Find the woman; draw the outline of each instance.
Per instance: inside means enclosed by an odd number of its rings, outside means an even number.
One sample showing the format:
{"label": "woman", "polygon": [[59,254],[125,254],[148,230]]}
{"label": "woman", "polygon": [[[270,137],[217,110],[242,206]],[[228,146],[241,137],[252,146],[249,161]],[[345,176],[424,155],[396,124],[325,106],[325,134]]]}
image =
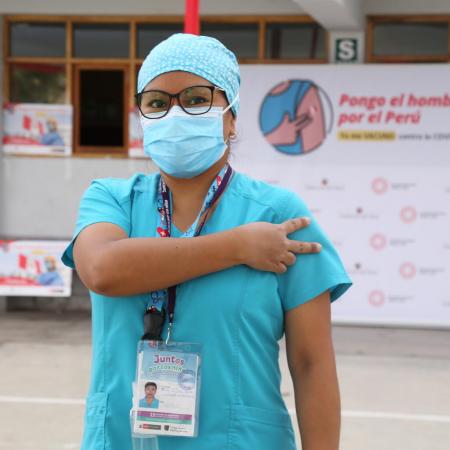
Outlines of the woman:
{"label": "woman", "polygon": [[[334,249],[317,224],[304,218],[310,216],[308,209],[293,193],[232,172],[227,163],[230,138],[234,135],[238,109],[239,70],[235,56],[216,39],[177,33],[156,46],[145,59],[139,74],[137,95],[144,132],[144,149],[161,171],[157,174],[138,174],[128,179],[96,179],[83,195],[74,238],[62,258],[66,264],[76,268],[82,280],[91,291],[93,324],[93,352],[91,385],[87,400],[83,449],[129,450],[131,446],[128,414],[131,406],[131,384],[135,376],[136,345],[144,332],[144,314],[161,313],[167,306],[167,287],[177,285],[175,315],[171,337],[173,341],[203,343],[199,434],[196,438],[158,437],[160,450],[250,450],[293,450],[295,446],[291,422],[280,393],[280,373],[278,365],[278,341],[285,331],[289,365],[294,384],[301,437],[304,450],[337,449],[339,437],[339,396],[330,328],[330,303],[339,297],[351,284]],[[168,321],[167,317],[161,337],[167,338]],[[316,253],[302,256],[296,261],[295,253]]]}

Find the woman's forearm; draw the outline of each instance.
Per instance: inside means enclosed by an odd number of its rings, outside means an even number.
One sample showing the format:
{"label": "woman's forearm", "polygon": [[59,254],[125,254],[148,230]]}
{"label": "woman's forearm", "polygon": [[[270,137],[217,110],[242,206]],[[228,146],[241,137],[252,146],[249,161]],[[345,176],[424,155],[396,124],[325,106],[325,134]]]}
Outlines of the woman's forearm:
{"label": "woman's forearm", "polygon": [[73,252],[76,269],[83,283],[90,289],[103,295],[114,296],[134,295],[164,288],[241,264],[260,270],[281,273],[287,270],[287,266],[295,262],[294,254],[320,252],[320,245],[316,243],[309,243],[290,240],[287,236],[295,231],[308,225],[309,221],[299,218],[289,220],[281,224],[254,222],[221,232],[193,238],[129,238],[120,227],[109,223],[99,223],[91,225],[81,232],[75,242]]}
{"label": "woman's forearm", "polygon": [[340,426],[340,398],[338,382],[334,361],[324,361],[301,368],[293,376],[297,416],[303,450],[339,450]]}
{"label": "woman's forearm", "polygon": [[241,255],[234,229],[226,232],[189,239],[181,238],[128,238],[110,242],[102,246],[97,255],[90,288],[95,291],[104,295],[113,296],[133,295],[141,293],[164,288],[210,273],[229,268],[242,263]]}

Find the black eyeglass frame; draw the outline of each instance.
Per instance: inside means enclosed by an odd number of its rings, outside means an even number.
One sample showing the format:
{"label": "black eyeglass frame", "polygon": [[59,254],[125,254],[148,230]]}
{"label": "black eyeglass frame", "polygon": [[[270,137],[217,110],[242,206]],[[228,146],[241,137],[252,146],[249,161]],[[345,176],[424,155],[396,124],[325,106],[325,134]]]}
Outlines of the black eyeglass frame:
{"label": "black eyeglass frame", "polygon": [[[137,101],[137,105],[139,110],[142,115],[148,119],[160,119],[166,116],[170,110],[172,106],[173,100],[175,97],[178,101],[178,105],[183,109],[183,111],[190,115],[201,115],[206,113],[210,111],[213,105],[214,97],[214,91],[218,90],[225,93],[225,90],[217,86],[211,85],[195,85],[187,87],[175,94],[171,94],[165,91],[156,89],[151,89],[134,94]],[[198,113],[193,113],[186,110],[182,105],[179,98],[182,93],[188,89],[197,88],[197,87],[208,88],[211,92],[211,100],[208,110]],[[149,92],[157,92],[162,93],[169,96],[169,104],[167,109],[164,114],[158,117],[150,117],[143,113],[140,105],[142,95]]]}

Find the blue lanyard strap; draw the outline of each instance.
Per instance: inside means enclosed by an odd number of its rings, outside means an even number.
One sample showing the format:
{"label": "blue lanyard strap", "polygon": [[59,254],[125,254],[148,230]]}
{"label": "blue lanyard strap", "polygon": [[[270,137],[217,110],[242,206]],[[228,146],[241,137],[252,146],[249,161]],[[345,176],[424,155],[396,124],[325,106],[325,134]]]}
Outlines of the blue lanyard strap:
{"label": "blue lanyard strap", "polygon": [[[181,237],[197,237],[201,232],[211,209],[225,189],[232,175],[233,171],[231,167],[227,164],[219,173],[211,185],[205,198],[201,211],[192,225]],[[162,200],[157,203],[162,205],[159,209],[160,225],[158,228],[158,234],[162,237],[170,237],[171,235],[172,216],[171,207],[171,195],[170,190],[164,181],[161,176],[159,184],[159,196]]]}
{"label": "blue lanyard strap", "polygon": [[[152,335],[152,339],[156,339],[156,335],[160,333],[148,329],[151,323],[159,323],[161,329],[165,316],[163,309],[163,305],[167,298],[167,304],[169,323],[168,334],[166,342],[168,342],[173,324],[175,312],[176,298],[176,286],[172,286],[167,289],[152,292],[151,297],[154,303],[147,310],[144,317],[145,333],[143,339]],[[192,225],[180,238],[199,236],[203,228],[214,205],[218,200],[227,186],[233,174],[233,169],[227,163],[221,170],[212,183],[205,198],[201,211]],[[158,198],[158,211],[159,223],[157,227],[157,236],[162,237],[170,237],[172,224],[172,205],[171,192],[161,176],[159,183]],[[148,317],[149,314],[156,317]],[[160,316],[158,321],[156,315]]]}

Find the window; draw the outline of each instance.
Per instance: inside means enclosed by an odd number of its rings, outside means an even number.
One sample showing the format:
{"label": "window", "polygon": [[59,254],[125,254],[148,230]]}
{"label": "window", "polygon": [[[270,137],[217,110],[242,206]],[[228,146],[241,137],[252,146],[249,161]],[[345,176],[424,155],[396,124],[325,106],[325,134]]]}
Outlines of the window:
{"label": "window", "polygon": [[373,54],[377,56],[409,55],[413,56],[422,55],[427,55],[438,56],[447,55],[448,49],[448,23],[430,22],[432,23],[411,23],[390,22],[377,24],[374,28],[374,37]]}
{"label": "window", "polygon": [[259,28],[258,23],[252,24],[230,23],[231,24],[217,23],[213,23],[203,22],[201,26],[201,34],[219,39],[222,43],[233,51],[239,59],[258,59],[258,50]]}
{"label": "window", "polygon": [[129,58],[129,24],[76,24],[73,28],[73,52],[75,57],[92,58]]}
{"label": "window", "polygon": [[367,60],[370,62],[449,62],[449,30],[450,16],[392,16],[374,16],[369,18],[367,30],[368,50]]}
{"label": "window", "polygon": [[30,63],[17,63],[10,66],[10,97],[9,101],[15,103],[38,103],[61,104],[65,102],[65,91],[66,87],[65,66],[61,65]]}
{"label": "window", "polygon": [[30,23],[18,22],[10,24],[10,30],[9,45],[10,56],[19,57],[63,57],[65,54],[65,45],[66,41],[65,35],[66,31],[64,23]]}
{"label": "window", "polygon": [[143,64],[137,64],[135,67],[134,79],[136,88],[134,92],[133,91],[133,107],[137,108],[137,100],[135,96],[134,95],[137,91],[138,81],[139,72],[142,65]]}
{"label": "window", "polygon": [[304,24],[282,23],[269,23],[266,27],[266,58],[273,59],[322,59],[326,58],[325,38],[326,32],[322,27],[316,24],[308,23]]}
{"label": "window", "polygon": [[124,145],[124,115],[125,111],[123,99],[124,71],[111,69],[112,70],[84,70],[80,71],[79,85],[80,85],[80,97],[79,101],[80,109],[80,132],[79,145],[89,147],[101,146],[120,147]]}
{"label": "window", "polygon": [[151,49],[164,39],[175,33],[183,32],[183,23],[181,22],[178,24],[137,24],[137,54],[138,58],[145,58]]}

